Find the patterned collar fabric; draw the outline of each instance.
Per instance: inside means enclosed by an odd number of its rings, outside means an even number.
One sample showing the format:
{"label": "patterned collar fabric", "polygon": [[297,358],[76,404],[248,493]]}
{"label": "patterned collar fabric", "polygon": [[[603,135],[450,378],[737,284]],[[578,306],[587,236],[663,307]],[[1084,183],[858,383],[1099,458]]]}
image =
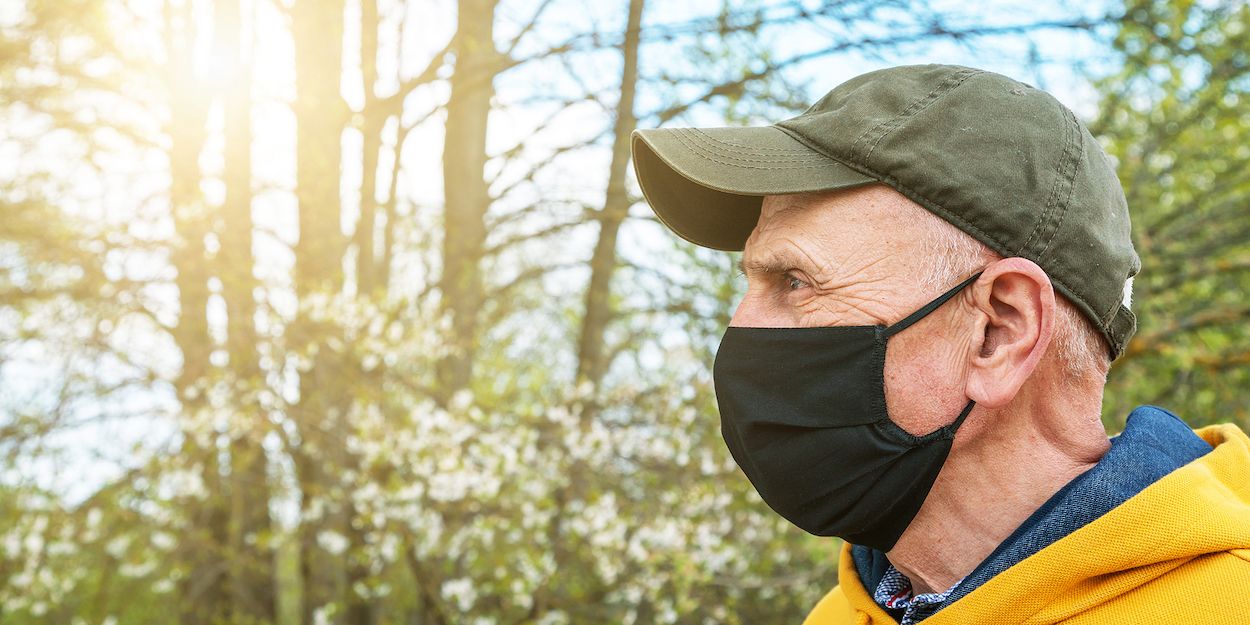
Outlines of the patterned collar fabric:
{"label": "patterned collar fabric", "polygon": [[902,610],[900,621],[901,625],[912,625],[930,616],[941,607],[958,583],[940,593],[924,593],[913,596],[913,586],[910,579],[891,565],[887,567],[884,575],[874,591],[874,600],[888,610]]}
{"label": "patterned collar fabric", "polygon": [[[969,575],[944,593],[923,595],[909,599],[909,606],[925,596],[924,608],[904,609],[903,625],[917,623],[970,593],[996,575],[1101,516],[1169,473],[1211,451],[1211,446],[1201,439],[1181,420],[1169,411],[1153,406],[1141,406],[1129,415],[1123,433],[1111,439],[1111,448],[1096,466],[1073,480],[1048,500]],[[907,594],[910,598],[911,582],[895,570],[883,552],[854,544],[852,555],[861,580],[866,588],[876,588],[874,599],[898,618],[897,609],[889,607],[881,598],[889,599],[902,588],[882,591],[882,587],[893,573],[907,581]]]}

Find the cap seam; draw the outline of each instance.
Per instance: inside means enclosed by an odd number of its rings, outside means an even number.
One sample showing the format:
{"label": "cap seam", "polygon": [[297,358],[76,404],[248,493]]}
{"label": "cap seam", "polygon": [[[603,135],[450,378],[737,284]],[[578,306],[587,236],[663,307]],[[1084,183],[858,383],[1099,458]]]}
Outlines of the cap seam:
{"label": "cap seam", "polygon": [[[1061,152],[1059,161],[1056,165],[1054,172],[1055,177],[1042,212],[1030,233],[1019,246],[1019,253],[1027,252],[1034,241],[1043,235],[1045,225],[1050,219],[1051,215],[1055,209],[1060,195],[1060,183],[1067,180],[1070,184],[1074,182],[1071,177],[1065,174],[1064,167],[1072,151],[1074,140],[1079,139],[1079,128],[1075,135],[1071,132],[1067,135],[1064,146]],[[1042,248],[1038,253],[1039,258],[1054,237],[1053,231]],[[1075,122],[1075,118],[1061,109],[1061,111],[1070,122]]]}
{"label": "cap seam", "polygon": [[872,154],[886,136],[888,136],[902,127],[904,120],[911,118],[958,88],[971,78],[982,72],[967,72],[964,76],[955,75],[952,79],[958,76],[958,79],[948,86],[944,84],[935,89],[923,103],[918,102],[903,113],[895,117],[890,123],[890,127],[879,135],[863,158],[865,162],[870,159]]}
{"label": "cap seam", "polygon": [[1068,185],[1067,193],[1063,200],[1056,208],[1058,212],[1055,225],[1038,254],[1039,259],[1043,258],[1059,232],[1065,219],[1075,188],[1075,180],[1080,171],[1080,163],[1084,158],[1084,138],[1073,114],[1069,110],[1067,114],[1076,138],[1076,144],[1073,154],[1074,158],[1070,160],[1071,169],[1066,177]]}
{"label": "cap seam", "polygon": [[861,160],[866,163],[870,158],[872,154],[884,138],[900,128],[905,120],[912,117],[955,90],[971,78],[984,72],[974,70],[964,70],[949,77],[923,97],[915,101],[906,109],[892,118],[874,127],[873,131],[882,130]]}
{"label": "cap seam", "polygon": [[936,86],[928,93],[923,96],[912,101],[904,111],[867,128],[851,145],[852,150],[857,146],[864,142],[867,137],[881,128],[886,125],[892,123],[900,117],[911,114],[911,109],[915,107],[943,89],[948,82],[969,72],[975,73],[978,70],[973,70],[969,68],[961,70],[949,76]]}

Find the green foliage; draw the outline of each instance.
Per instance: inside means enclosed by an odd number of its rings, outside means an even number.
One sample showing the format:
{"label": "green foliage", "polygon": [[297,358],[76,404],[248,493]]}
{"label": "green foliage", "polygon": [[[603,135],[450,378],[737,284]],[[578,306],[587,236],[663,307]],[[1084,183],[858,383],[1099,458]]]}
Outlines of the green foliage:
{"label": "green foliage", "polygon": [[1139,332],[1110,375],[1104,413],[1109,425],[1120,425],[1132,405],[1149,402],[1171,408],[1194,425],[1228,421],[1250,426],[1247,391],[1250,387],[1250,208],[1250,61],[1250,6],[1240,2],[1212,3],[1147,1],[1130,3],[1114,44],[1124,60],[1123,69],[1098,84],[1104,96],[1094,130],[1115,158],[1131,211],[1135,243],[1144,266],[1134,285],[1134,309],[1139,319]]}

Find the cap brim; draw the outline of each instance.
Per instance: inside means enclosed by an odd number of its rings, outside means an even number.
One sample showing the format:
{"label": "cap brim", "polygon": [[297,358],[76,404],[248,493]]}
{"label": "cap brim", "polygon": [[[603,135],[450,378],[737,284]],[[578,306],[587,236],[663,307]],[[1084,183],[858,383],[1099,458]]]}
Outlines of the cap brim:
{"label": "cap brim", "polygon": [[870,184],[877,180],[813,150],[776,126],[727,128],[686,128],[635,130],[632,137],[633,162],[642,192],[662,222],[682,238],[702,246],[725,251],[740,251],[759,218],[762,196],[834,190]]}

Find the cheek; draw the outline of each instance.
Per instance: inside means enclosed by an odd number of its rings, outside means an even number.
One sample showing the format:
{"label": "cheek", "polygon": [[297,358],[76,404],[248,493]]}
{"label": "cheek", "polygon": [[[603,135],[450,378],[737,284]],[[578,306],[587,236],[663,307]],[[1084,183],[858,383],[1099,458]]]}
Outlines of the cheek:
{"label": "cheek", "polygon": [[927,434],[954,421],[967,402],[958,383],[957,374],[950,365],[948,358],[936,357],[939,346],[927,341],[918,341],[901,333],[888,342],[884,376],[887,410],[892,421],[909,433],[918,436]]}
{"label": "cheek", "polygon": [[746,327],[769,328],[794,327],[794,321],[784,308],[777,305],[773,298],[755,289],[750,289],[744,296],[737,307],[730,322],[730,326]]}
{"label": "cheek", "polygon": [[795,294],[788,295],[761,288],[749,290],[738,305],[730,322],[730,326],[768,328],[787,328],[835,325],[838,320],[837,316],[830,313],[817,297],[801,297]]}

